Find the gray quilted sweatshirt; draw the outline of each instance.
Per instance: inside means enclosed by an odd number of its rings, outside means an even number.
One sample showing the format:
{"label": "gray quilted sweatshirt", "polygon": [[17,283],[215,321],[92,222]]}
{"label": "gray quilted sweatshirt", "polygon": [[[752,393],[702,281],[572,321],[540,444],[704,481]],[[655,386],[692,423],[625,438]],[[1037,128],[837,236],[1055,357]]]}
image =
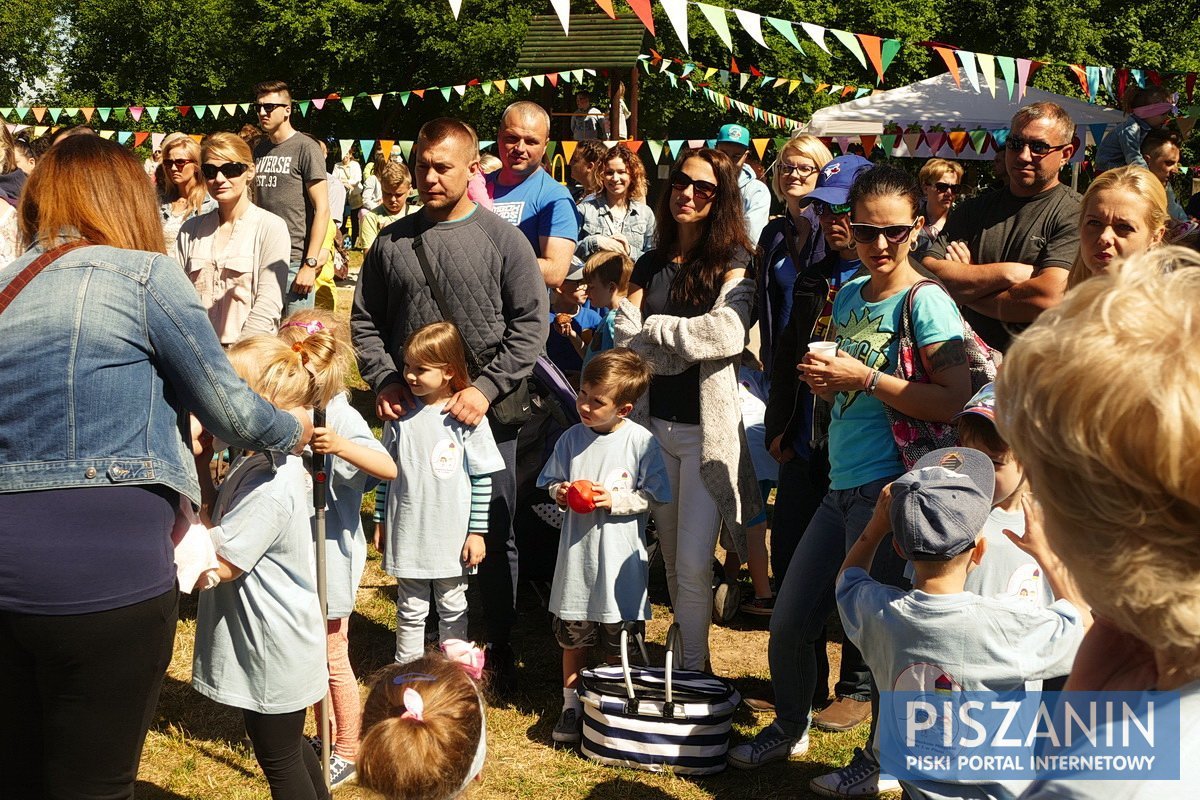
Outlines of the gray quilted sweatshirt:
{"label": "gray quilted sweatshirt", "polygon": [[444,293],[452,320],[460,328],[466,343],[485,366],[474,384],[491,403],[512,391],[520,380],[528,376],[544,346],[548,313],[548,296],[534,251],[519,230],[480,206],[468,218],[433,224],[418,210],[383,229],[366,255],[356,287],[351,318],[352,337],[362,376],[376,392],[389,384],[402,381],[403,346],[409,335],[419,327],[443,318],[430,291],[413,248],[413,239],[420,234],[431,266]]}

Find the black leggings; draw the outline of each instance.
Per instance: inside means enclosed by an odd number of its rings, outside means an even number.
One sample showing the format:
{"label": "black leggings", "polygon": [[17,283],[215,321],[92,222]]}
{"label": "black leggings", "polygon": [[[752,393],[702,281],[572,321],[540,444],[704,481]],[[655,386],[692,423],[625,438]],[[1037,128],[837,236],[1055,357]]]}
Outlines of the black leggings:
{"label": "black leggings", "polygon": [[0,706],[5,717],[0,727],[0,797],[29,800],[124,800],[132,797],[143,744],[157,704],[162,682],[171,657],[178,615],[178,592],[174,588],[159,596],[122,608],[89,614],[54,616],[0,612]]}
{"label": "black leggings", "polygon": [[246,731],[253,745],[255,756],[267,779],[273,800],[327,800],[329,795],[325,788],[323,775],[318,757],[303,737],[306,708],[282,714],[263,714],[248,710],[243,710]]}

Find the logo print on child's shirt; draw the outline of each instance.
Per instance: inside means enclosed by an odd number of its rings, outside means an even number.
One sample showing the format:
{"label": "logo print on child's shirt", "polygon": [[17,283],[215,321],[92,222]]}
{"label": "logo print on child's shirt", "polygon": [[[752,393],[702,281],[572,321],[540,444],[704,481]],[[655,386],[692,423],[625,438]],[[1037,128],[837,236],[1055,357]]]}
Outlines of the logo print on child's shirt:
{"label": "logo print on child's shirt", "polygon": [[460,445],[453,440],[443,439],[434,446],[431,458],[431,468],[434,475],[442,480],[454,475],[460,468],[462,455]]}

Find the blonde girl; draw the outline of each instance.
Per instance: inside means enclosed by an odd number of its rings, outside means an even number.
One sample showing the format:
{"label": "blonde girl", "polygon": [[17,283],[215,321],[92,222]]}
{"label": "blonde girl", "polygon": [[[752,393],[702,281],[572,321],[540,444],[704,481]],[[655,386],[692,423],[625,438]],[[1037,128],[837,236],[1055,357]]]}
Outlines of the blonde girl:
{"label": "blonde girl", "polygon": [[[357,681],[348,654],[348,625],[367,557],[367,544],[360,515],[363,494],[381,481],[396,477],[396,464],[374,435],[365,419],[351,406],[344,381],[354,355],[344,325],[337,324],[332,314],[322,308],[300,310],[285,319],[278,337],[289,346],[300,349],[313,367],[313,407],[325,410],[325,424],[314,429],[312,451],[327,455],[328,503],[325,546],[327,590],[326,647],[332,715],[330,771],[331,785],[335,788],[354,777],[360,726],[360,701]],[[316,707],[319,733],[327,730]],[[309,741],[319,753],[321,743],[319,738]]]}
{"label": "blonde girl", "polygon": [[[220,585],[200,595],[193,660],[193,688],[210,699],[242,710],[246,729],[274,800],[315,800],[328,797],[317,758],[302,736],[307,708],[326,694],[325,648],[313,566],[310,483],[304,461],[298,456],[259,452],[243,455],[230,470],[206,516],[219,564]],[[254,391],[276,407],[312,406],[315,394],[313,374],[329,368],[323,353],[292,347],[275,337],[259,335],[239,342],[228,351],[232,366]]]}
{"label": "blonde girl", "polygon": [[1068,289],[1073,288],[1092,276],[1106,273],[1115,262],[1152,248],[1161,243],[1169,219],[1167,197],[1163,184],[1147,168],[1132,165],[1106,171],[1096,178],[1088,188],[1083,197],[1079,222],[1080,250],[1068,276]]}
{"label": "blonde girl", "polygon": [[399,472],[387,496],[384,570],[398,579],[396,663],[412,661],[424,654],[424,628],[431,592],[438,608],[440,641],[467,638],[466,598],[467,576],[484,558],[492,473],[505,469],[486,418],[471,428],[446,413],[445,402],[455,393],[470,385],[461,335],[451,322],[436,322],[415,330],[404,346],[403,376],[417,402],[399,419],[386,424],[384,443],[395,460]]}

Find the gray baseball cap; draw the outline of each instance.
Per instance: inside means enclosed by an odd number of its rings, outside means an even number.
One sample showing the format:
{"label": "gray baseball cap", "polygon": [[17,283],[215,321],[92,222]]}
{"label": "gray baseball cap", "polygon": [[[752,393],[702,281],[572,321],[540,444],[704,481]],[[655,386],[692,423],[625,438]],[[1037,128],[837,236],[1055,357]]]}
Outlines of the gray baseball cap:
{"label": "gray baseball cap", "polygon": [[995,480],[995,472],[991,459],[980,451],[959,447],[936,450],[919,459],[912,469],[892,483],[891,517],[894,541],[901,554],[910,561],[947,561],[973,548],[991,511]]}

